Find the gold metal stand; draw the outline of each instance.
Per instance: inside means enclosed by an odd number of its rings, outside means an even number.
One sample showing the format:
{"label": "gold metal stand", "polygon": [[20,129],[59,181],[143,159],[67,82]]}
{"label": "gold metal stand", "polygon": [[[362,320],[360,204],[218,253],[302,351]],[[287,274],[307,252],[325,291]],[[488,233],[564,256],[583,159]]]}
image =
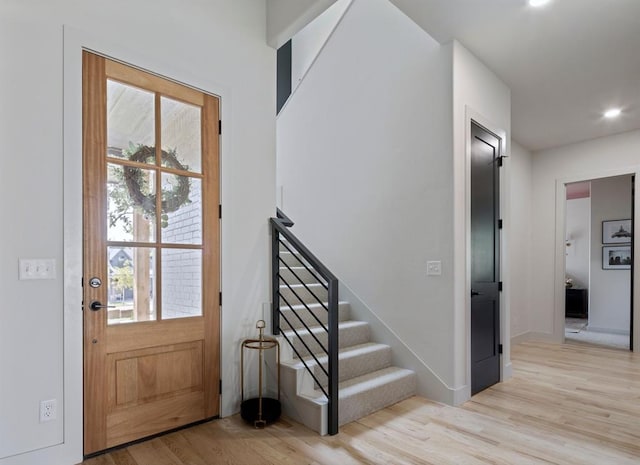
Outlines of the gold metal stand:
{"label": "gold metal stand", "polygon": [[[268,424],[276,421],[279,417],[281,412],[280,397],[280,346],[278,341],[274,338],[264,336],[265,320],[258,320],[256,327],[259,331],[259,339],[247,339],[242,342],[241,347],[241,414],[242,418],[251,423],[257,428],[262,428]],[[259,356],[258,397],[256,398],[245,400],[244,395],[244,349],[259,350]],[[273,399],[268,397],[263,397],[263,377],[264,351],[276,348],[277,386],[277,399]]]}

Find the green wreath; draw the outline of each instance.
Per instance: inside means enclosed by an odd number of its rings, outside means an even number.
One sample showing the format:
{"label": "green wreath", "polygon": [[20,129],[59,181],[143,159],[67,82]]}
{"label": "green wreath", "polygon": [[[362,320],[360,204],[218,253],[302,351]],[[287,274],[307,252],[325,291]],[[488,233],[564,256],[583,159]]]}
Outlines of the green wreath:
{"label": "green wreath", "polygon": [[[148,182],[141,168],[128,166],[124,166],[124,181],[132,202],[149,217],[154,217],[156,212],[156,194],[145,194],[144,191],[149,191]],[[190,182],[187,176],[177,176],[178,182],[171,190],[162,192],[161,210],[164,224],[166,214],[177,211],[182,206],[189,203]],[[155,159],[156,151],[154,147],[141,145],[127,157],[131,161],[145,163]],[[161,152],[163,166],[184,171],[188,170],[188,166],[182,165],[177,158],[175,149]]]}

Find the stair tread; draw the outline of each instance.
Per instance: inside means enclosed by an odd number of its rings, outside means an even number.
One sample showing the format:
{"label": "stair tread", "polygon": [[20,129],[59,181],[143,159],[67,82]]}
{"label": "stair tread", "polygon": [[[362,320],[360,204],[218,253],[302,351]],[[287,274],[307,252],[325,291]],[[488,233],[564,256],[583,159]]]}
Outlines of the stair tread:
{"label": "stair tread", "polygon": [[[365,374],[339,383],[339,398],[343,399],[364,391],[404,378],[411,376],[415,374],[412,370],[393,366]],[[319,389],[317,392],[322,393]]]}
{"label": "stair tread", "polygon": [[[339,393],[339,400],[344,400],[372,389],[378,388],[387,384],[414,376],[415,372],[411,370],[399,367],[391,366],[340,382],[338,387]],[[302,395],[312,401],[321,404],[325,404],[328,400],[321,389],[315,389],[312,396]]]}
{"label": "stair tread", "polygon": [[279,277],[283,280],[293,280],[297,282],[312,283],[322,283],[327,284],[327,279],[323,278],[315,269],[302,266],[296,266],[290,265],[288,266],[281,266],[279,269]]}
{"label": "stair tread", "polygon": [[320,273],[310,266],[305,266],[298,264],[299,265],[293,264],[290,264],[286,265],[280,265],[279,268],[280,271],[287,271],[291,270],[296,271],[312,271],[317,274],[319,275]]}
{"label": "stair tread", "polygon": [[310,266],[308,262],[301,254],[297,253],[292,253],[286,250],[280,250],[279,254],[279,258],[282,262],[286,263],[290,266],[303,266],[303,264]]}
{"label": "stair tread", "polygon": [[302,288],[309,287],[326,289],[321,283],[317,282],[312,282],[314,283],[309,283],[301,284],[303,283],[289,284],[280,284],[280,288],[283,288],[288,289],[289,287],[296,288]]}
{"label": "stair tread", "polygon": [[303,259],[301,260],[305,260],[301,253],[297,253],[299,252],[292,253],[285,249],[286,250],[281,250],[280,249],[279,254],[281,257],[286,255],[290,256],[294,256]]}
{"label": "stair tread", "polygon": [[[312,303],[307,303],[306,306],[303,304],[297,304],[290,306],[292,307],[286,306],[280,306],[281,311],[284,310],[289,310],[292,308],[295,310],[304,310],[308,307],[309,309],[322,308],[328,306],[328,302],[323,302],[321,303],[317,302]],[[339,301],[337,306],[345,306],[349,304],[347,301]],[[325,304],[324,306],[321,304]]]}
{"label": "stair tread", "polygon": [[[368,354],[373,352],[390,348],[389,345],[372,342],[365,343],[346,347],[339,349],[339,353],[338,357],[340,361],[361,355]],[[303,368],[304,364],[299,359],[297,359],[287,362],[282,363],[294,368]],[[310,356],[302,357],[309,367],[317,365],[315,360]],[[328,355],[325,354],[315,355],[320,363],[325,363],[328,359]]]}
{"label": "stair tread", "polygon": [[[339,330],[341,330],[363,326],[367,326],[369,324],[366,322],[354,320],[347,320],[345,321],[340,321],[338,324]],[[290,336],[294,335],[296,331],[299,337],[300,336],[308,335],[310,331],[306,329],[299,329],[294,332],[294,330],[288,329],[283,329],[282,331],[285,335]],[[309,328],[314,334],[318,333],[325,332],[324,327],[316,325]]]}

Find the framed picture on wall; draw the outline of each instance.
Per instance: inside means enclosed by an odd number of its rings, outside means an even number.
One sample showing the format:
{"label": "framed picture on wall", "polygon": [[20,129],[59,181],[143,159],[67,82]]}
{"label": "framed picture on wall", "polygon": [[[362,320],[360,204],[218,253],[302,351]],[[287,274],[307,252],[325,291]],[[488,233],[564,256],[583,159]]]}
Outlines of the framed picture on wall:
{"label": "framed picture on wall", "polygon": [[622,220],[604,221],[602,223],[602,244],[610,244],[629,243],[632,239],[632,234],[631,219]]}
{"label": "framed picture on wall", "polygon": [[621,245],[619,246],[603,246],[602,267],[605,270],[622,270],[631,268],[631,245]]}

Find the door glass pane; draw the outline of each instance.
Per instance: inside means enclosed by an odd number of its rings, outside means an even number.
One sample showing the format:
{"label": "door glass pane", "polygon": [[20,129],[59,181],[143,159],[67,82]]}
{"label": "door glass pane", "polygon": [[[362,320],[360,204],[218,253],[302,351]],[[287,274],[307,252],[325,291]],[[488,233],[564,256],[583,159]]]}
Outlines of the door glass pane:
{"label": "door glass pane", "polygon": [[170,319],[202,315],[202,250],[176,249],[162,249],[162,319]]}
{"label": "door glass pane", "polygon": [[162,173],[162,243],[190,244],[202,244],[202,183],[201,179]]}
{"label": "door glass pane", "polygon": [[496,206],[496,177],[495,148],[483,141],[476,138],[472,143],[471,207],[471,282],[494,282],[496,278],[496,238],[495,234],[497,213]]}
{"label": "door glass pane", "polygon": [[162,166],[187,170],[194,172],[201,173],[201,108],[164,97],[161,97],[161,111],[162,131],[161,135],[163,154]]}
{"label": "door glass pane", "polygon": [[155,240],[155,171],[136,168],[114,164],[107,164],[107,190],[108,200],[107,237],[108,241],[126,241],[147,242]]}
{"label": "door glass pane", "polygon": [[156,320],[156,304],[154,295],[155,257],[155,249],[143,247],[108,247],[108,305],[114,307],[108,309],[108,324],[114,324]]}
{"label": "door glass pane", "polygon": [[111,157],[129,159],[145,163],[155,164],[155,154],[153,149],[148,150],[155,145],[155,116],[154,112],[155,100],[154,93],[143,90],[111,80],[107,80],[107,155]]}

